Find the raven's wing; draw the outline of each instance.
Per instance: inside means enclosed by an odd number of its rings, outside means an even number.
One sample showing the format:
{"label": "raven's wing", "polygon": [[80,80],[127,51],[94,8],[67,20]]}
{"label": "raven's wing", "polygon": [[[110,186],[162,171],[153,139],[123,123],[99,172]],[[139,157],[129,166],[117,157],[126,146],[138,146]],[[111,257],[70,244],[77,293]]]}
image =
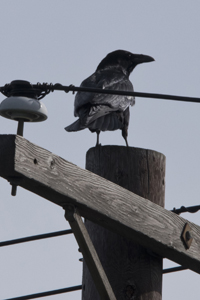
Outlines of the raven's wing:
{"label": "raven's wing", "polygon": [[[93,107],[95,111],[96,117],[97,118],[104,114],[106,114],[112,111],[124,111],[130,105],[134,105],[136,99],[132,96],[124,96],[107,94],[101,94],[86,92],[78,92],[75,97],[74,110],[74,116],[82,116],[82,108],[88,105]],[[109,69],[105,70],[98,71],[93,74],[82,82],[81,87],[99,88],[104,89],[116,90],[129,91],[133,91],[133,85],[129,80],[127,76],[120,71]],[[102,105],[105,108],[102,111]],[[94,110],[89,113],[94,113]],[[99,104],[101,107],[98,108]]]}

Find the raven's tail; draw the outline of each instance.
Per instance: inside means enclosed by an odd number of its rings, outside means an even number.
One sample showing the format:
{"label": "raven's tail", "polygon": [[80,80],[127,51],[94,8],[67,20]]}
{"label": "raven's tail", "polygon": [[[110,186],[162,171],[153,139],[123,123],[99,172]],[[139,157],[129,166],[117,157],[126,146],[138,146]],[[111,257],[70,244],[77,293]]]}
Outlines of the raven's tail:
{"label": "raven's tail", "polygon": [[82,124],[81,126],[80,119],[79,119],[70,125],[64,128],[65,130],[69,132],[78,131],[85,129],[86,127],[85,128]]}

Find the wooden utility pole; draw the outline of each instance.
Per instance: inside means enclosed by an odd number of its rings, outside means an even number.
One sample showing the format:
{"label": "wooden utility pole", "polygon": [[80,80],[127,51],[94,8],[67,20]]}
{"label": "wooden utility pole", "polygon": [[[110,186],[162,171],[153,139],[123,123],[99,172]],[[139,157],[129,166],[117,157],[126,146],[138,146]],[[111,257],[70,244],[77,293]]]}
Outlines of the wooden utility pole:
{"label": "wooden utility pole", "polygon": [[[124,237],[110,231],[88,220],[87,219],[85,224],[109,281],[117,299],[124,300],[129,300],[133,299],[142,300],[162,300],[162,258],[145,248]],[[101,146],[90,149],[87,153],[86,160],[86,169],[111,181],[159,205],[164,207],[165,179],[165,156],[155,151],[148,150],[129,147],[111,146]],[[87,267],[84,261],[83,270],[83,285],[82,300],[99,300],[100,298]],[[117,209],[123,213],[123,206],[118,205]],[[129,213],[123,218],[130,218]],[[149,230],[155,230],[153,226]],[[108,205],[108,216],[109,214],[109,203]]]}

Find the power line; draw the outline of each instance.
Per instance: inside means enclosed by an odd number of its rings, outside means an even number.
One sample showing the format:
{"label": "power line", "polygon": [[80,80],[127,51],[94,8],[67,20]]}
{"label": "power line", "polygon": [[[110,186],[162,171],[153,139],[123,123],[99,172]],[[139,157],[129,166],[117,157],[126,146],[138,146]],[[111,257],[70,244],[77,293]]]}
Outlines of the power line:
{"label": "power line", "polygon": [[[50,291],[40,293],[32,294],[29,295],[12,298],[6,299],[4,300],[22,300],[35,299],[37,298],[49,296],[58,294],[70,292],[80,290],[82,289],[82,285],[77,285],[79,286],[75,286],[61,289]],[[179,271],[183,270],[187,270],[188,269],[182,266],[180,266],[178,267],[171,268],[165,269],[163,270],[163,274],[165,274]]]}
{"label": "power line", "polygon": [[198,206],[191,206],[189,207],[181,206],[179,209],[173,208],[173,210],[170,210],[173,212],[179,215],[180,214],[185,212],[194,213],[195,213],[200,210],[200,205],[196,205]]}
{"label": "power line", "polygon": [[[15,244],[17,244],[32,241],[37,240],[54,237],[59,236],[60,236],[73,233],[71,229],[67,230],[66,230],[49,233],[32,236],[28,237],[22,238],[6,241],[0,242],[0,247],[7,246]],[[181,266],[179,267],[177,267],[166,269],[163,270],[163,274],[168,273],[179,271],[187,269]],[[180,209],[178,209],[177,208],[178,214]],[[17,298],[12,298],[15,299],[19,299]],[[171,211],[173,211],[176,209],[174,208],[175,209]],[[82,259],[79,260],[82,261]],[[181,209],[183,208],[182,206]]]}
{"label": "power line", "polygon": [[104,94],[120,95],[133,96],[147,98],[162,99],[167,100],[171,100],[189,102],[200,103],[200,98],[194,97],[180,96],[164,94],[153,93],[137,92],[126,91],[116,90],[98,89],[92,88],[76,87],[72,85],[70,86],[63,86],[59,87],[53,84],[54,90],[63,90],[66,92],[72,91],[73,92],[79,91],[80,92],[88,92]]}
{"label": "power line", "polygon": [[57,237],[55,236],[60,236],[73,233],[71,229],[67,230],[65,230],[49,233],[37,235],[22,238],[6,241],[0,242],[0,247],[7,246],[15,244],[17,244],[31,241],[38,240],[46,238]]}
{"label": "power line", "polygon": [[[200,98],[196,97],[179,96],[175,95],[161,94],[156,93],[134,92],[130,91],[114,90],[110,90],[97,88],[81,87],[77,87],[73,85],[66,86],[59,83],[54,84],[50,84],[44,83],[42,84],[39,83],[35,84],[30,84],[32,89],[32,92],[35,92],[38,97],[38,99],[41,99],[51,92],[58,91],[73,92],[88,92],[102,94],[109,94],[116,95],[133,96],[147,98],[161,99],[168,100],[182,101],[187,102],[200,103]],[[12,85],[12,81],[10,84],[5,84],[4,86],[0,87],[0,92],[6,96],[9,97],[11,92]],[[22,95],[24,93],[23,89],[19,91],[21,91]]]}
{"label": "power line", "polygon": [[182,266],[178,266],[180,267],[176,267],[165,269],[164,269],[162,273],[164,274],[180,271],[189,269]]}
{"label": "power line", "polygon": [[17,297],[13,298],[5,299],[6,300],[22,300],[33,299],[43,297],[59,294],[64,293],[80,290],[82,289],[82,285],[77,285],[79,286],[75,286],[61,289],[50,291],[40,293],[32,294],[24,296]]}

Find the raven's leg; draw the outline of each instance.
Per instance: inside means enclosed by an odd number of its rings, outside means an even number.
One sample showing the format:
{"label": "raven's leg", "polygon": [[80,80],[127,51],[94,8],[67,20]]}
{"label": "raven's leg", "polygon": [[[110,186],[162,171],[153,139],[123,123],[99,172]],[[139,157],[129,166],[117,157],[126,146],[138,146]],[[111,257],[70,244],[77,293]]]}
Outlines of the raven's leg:
{"label": "raven's leg", "polygon": [[123,120],[124,125],[123,123],[122,134],[123,138],[125,139],[126,145],[128,148],[128,143],[127,139],[128,133],[128,129],[130,114],[129,107],[123,112],[124,122]]}
{"label": "raven's leg", "polygon": [[100,130],[98,130],[96,131],[97,135],[97,141],[96,146],[97,146],[101,145],[99,144],[99,140]]}
{"label": "raven's leg", "polygon": [[127,147],[129,147],[127,139],[127,135],[126,137],[124,137],[126,144]]}
{"label": "raven's leg", "polygon": [[126,146],[129,147],[127,139],[127,137],[125,138]]}
{"label": "raven's leg", "polygon": [[125,126],[122,130],[122,135],[125,140],[127,148],[129,146],[128,143],[127,139],[128,133],[128,128]]}

